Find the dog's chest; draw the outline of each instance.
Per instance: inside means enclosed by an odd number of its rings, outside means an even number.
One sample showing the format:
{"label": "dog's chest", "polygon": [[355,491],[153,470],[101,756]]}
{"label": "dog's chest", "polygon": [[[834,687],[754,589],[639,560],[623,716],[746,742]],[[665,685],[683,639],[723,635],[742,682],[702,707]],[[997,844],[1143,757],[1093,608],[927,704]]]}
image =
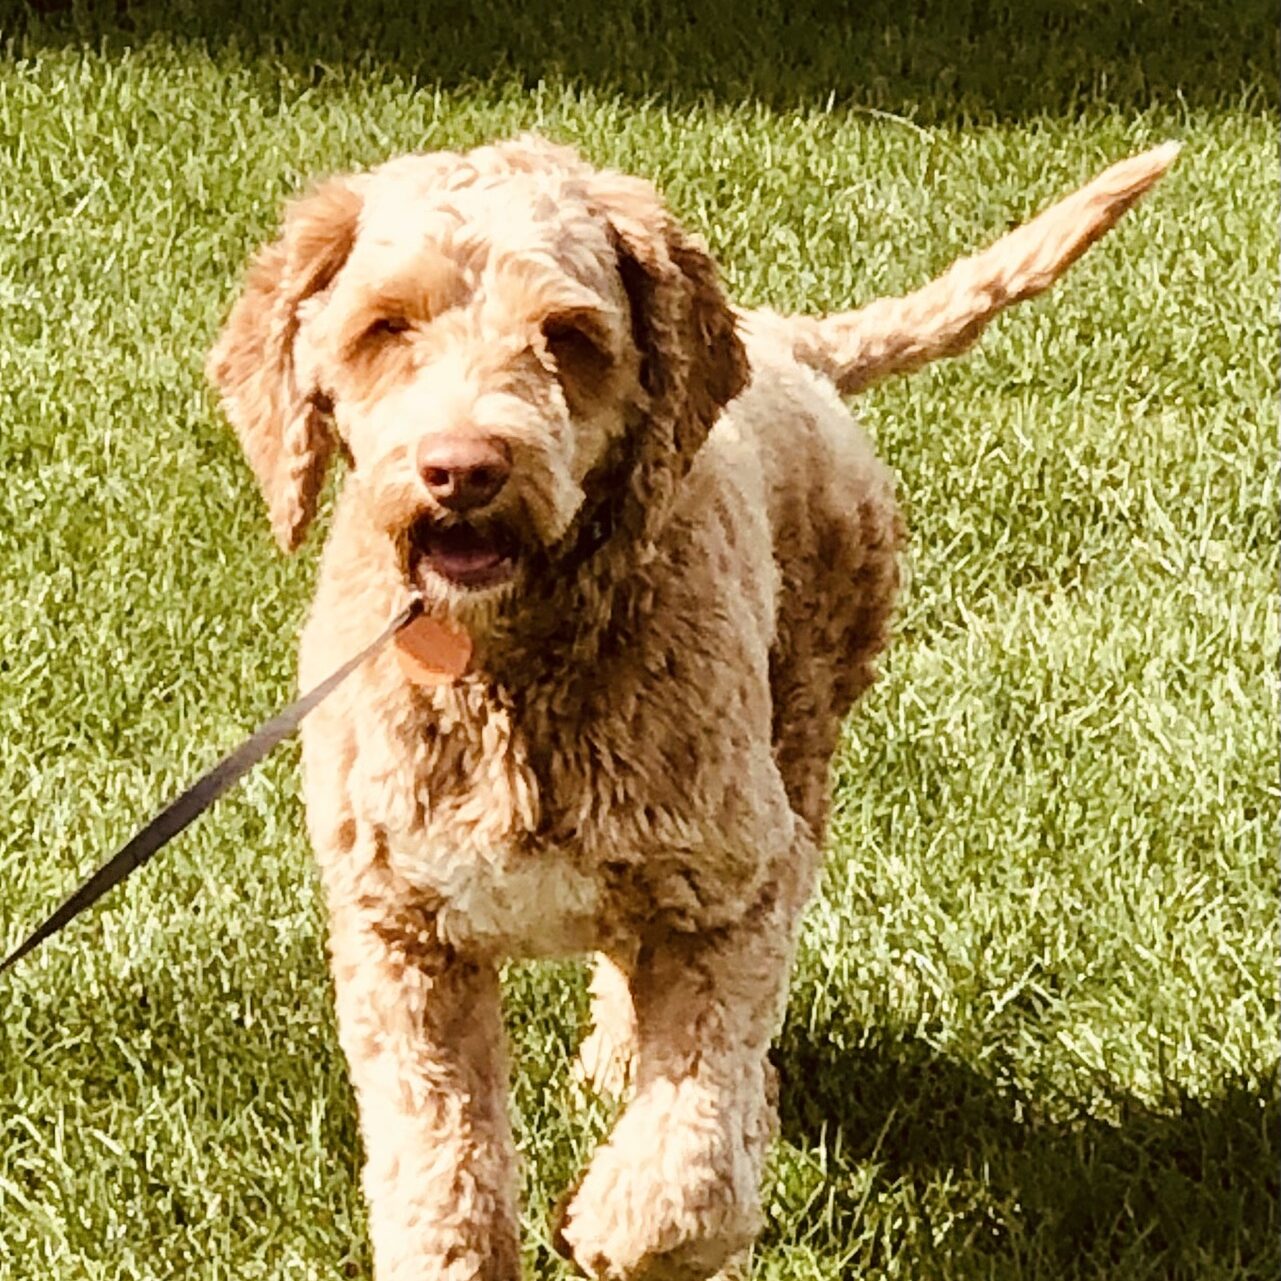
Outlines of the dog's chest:
{"label": "dog's chest", "polygon": [[359,724],[351,788],[357,822],[376,837],[392,873],[434,912],[441,937],[454,945],[505,955],[552,956],[602,949],[659,916],[678,928],[702,929],[735,916],[761,874],[762,788],[741,772],[735,785],[704,786],[699,761],[709,758],[722,780],[717,744],[668,700],[648,703],[665,711],[663,734],[639,725],[622,734],[607,717],[568,719],[562,732],[548,729],[554,718],[540,713],[532,729],[522,723],[521,711],[461,691],[426,707],[405,705],[393,716],[387,704]]}
{"label": "dog's chest", "polygon": [[[588,951],[602,946],[610,934],[611,901],[609,869],[599,855],[600,817],[585,814],[582,825],[548,824],[548,778],[539,765],[539,751],[508,710],[461,691],[427,709],[420,705],[393,718],[381,715],[358,727],[358,749],[353,767],[352,796],[358,823],[375,834],[393,876],[433,909],[441,938],[456,946],[510,955],[558,955]],[[565,789],[581,797],[591,789],[580,779]],[[627,838],[613,825],[615,841]]]}
{"label": "dog's chest", "polygon": [[592,951],[604,945],[604,887],[593,869],[584,867],[574,851],[465,832],[447,821],[426,824],[422,829],[388,834],[388,857],[396,873],[434,906],[439,937],[453,946],[509,956],[559,956]]}

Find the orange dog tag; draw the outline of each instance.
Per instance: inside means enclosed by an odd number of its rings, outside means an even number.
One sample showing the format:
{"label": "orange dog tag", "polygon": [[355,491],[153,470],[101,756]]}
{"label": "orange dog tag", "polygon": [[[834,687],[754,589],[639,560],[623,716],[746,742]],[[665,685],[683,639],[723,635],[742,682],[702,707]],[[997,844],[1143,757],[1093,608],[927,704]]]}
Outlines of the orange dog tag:
{"label": "orange dog tag", "polygon": [[466,631],[430,617],[420,616],[395,634],[394,646],[402,671],[412,683],[425,686],[437,686],[450,683],[466,671],[473,649],[471,638]]}

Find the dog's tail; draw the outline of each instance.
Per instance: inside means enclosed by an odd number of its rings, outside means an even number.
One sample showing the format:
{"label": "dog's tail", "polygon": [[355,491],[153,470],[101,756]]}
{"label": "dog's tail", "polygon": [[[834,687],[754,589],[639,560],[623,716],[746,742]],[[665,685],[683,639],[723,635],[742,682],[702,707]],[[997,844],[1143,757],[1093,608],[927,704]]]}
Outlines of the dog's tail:
{"label": "dog's tail", "polygon": [[822,317],[790,317],[797,360],[829,376],[840,391],[850,395],[891,374],[910,371],[938,358],[957,355],[969,348],[984,328],[1002,309],[1043,292],[1165,174],[1179,152],[1179,143],[1168,143],[1115,164],[1089,183],[979,253],[960,260],[932,282],[904,297],[879,299],[859,309]]}

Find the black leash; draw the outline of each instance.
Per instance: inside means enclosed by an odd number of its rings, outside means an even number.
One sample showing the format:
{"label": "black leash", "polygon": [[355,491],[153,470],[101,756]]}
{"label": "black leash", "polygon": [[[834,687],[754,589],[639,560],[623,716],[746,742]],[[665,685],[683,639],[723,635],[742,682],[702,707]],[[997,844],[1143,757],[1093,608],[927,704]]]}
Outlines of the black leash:
{"label": "black leash", "polygon": [[415,600],[392,621],[377,639],[304,696],[264,723],[258,730],[206,772],[155,817],[55,910],[51,916],[0,964],[2,973],[89,907],[167,844],[285,739],[294,733],[302,720],[350,674],[423,611],[421,601]]}

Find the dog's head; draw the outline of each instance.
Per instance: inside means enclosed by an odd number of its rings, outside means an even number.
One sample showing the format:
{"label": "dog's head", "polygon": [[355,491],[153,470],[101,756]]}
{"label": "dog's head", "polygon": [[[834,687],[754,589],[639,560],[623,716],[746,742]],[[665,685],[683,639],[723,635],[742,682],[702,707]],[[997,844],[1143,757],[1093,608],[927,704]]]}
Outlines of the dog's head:
{"label": "dog's head", "polygon": [[327,457],[336,446],[349,457],[361,519],[394,547],[399,569],[436,609],[477,616],[519,593],[530,574],[563,572],[567,558],[589,554],[600,540],[651,536],[720,409],[744,385],[747,364],[713,264],[701,246],[678,226],[648,182],[589,167],[570,150],[526,138],[462,154],[406,156],[365,174],[332,179],[289,207],[279,239],[261,251],[209,361],[209,371],[265,495],[275,536],[286,551],[297,547],[313,515]]}

